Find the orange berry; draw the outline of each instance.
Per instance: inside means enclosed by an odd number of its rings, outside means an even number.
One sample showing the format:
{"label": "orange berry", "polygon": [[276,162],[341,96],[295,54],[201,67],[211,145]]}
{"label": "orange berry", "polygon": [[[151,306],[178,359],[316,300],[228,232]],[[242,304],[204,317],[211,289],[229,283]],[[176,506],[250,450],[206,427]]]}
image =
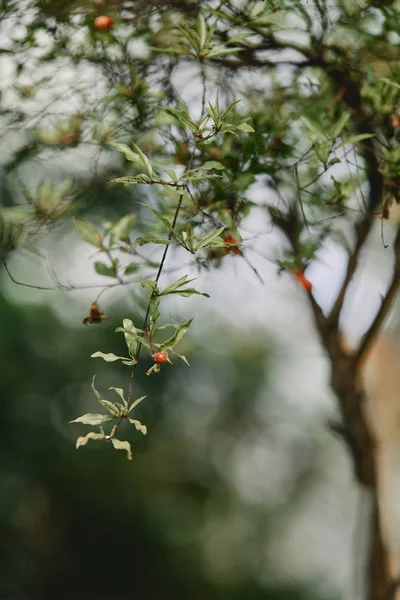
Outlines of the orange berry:
{"label": "orange berry", "polygon": [[115,20],[108,16],[102,15],[97,17],[96,17],[94,21],[94,27],[99,30],[104,31],[108,31],[114,22],[114,21]]}
{"label": "orange berry", "polygon": [[400,124],[400,114],[396,114],[392,119],[391,123],[393,127],[398,127]]}
{"label": "orange berry", "polygon": [[[240,244],[240,240],[234,236],[230,235],[223,237],[224,242],[230,244]],[[243,253],[239,247],[235,246],[231,246],[231,247],[227,249],[228,251],[238,255],[243,256]]]}
{"label": "orange berry", "polygon": [[300,270],[295,269],[292,272],[297,281],[301,284],[306,291],[307,293],[311,293],[312,289],[312,284],[305,276]]}
{"label": "orange berry", "polygon": [[153,354],[153,358],[157,364],[163,364],[168,361],[168,356],[166,352],[157,352]]}

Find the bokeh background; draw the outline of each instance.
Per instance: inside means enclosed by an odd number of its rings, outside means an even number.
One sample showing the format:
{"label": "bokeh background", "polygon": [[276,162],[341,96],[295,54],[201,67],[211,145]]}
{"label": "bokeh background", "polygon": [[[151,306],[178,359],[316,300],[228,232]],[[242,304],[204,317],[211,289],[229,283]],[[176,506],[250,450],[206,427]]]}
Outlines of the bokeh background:
{"label": "bokeh background", "polygon": [[[329,366],[317,340],[303,291],[287,273],[279,276],[273,259],[282,240],[271,228],[261,207],[266,190],[257,185],[252,188],[252,201],[259,204],[244,223],[245,254],[263,277],[263,285],[241,256],[228,255],[218,271],[201,271],[197,286],[212,298],[174,299],[163,304],[165,322],[197,316],[180,349],[190,359],[190,369],[180,362],[162,368],[161,374],[145,377],[151,358],[142,359],[134,384],[134,395],[149,394],[136,413],[148,429],[148,435],[123,430],[132,444],[133,460],[105,445],[92,442],[76,452],[75,439],[89,428],[67,422],[86,412],[98,412],[90,384],[95,373],[97,387],[104,395],[110,386],[128,387],[129,368],[89,358],[97,350],[125,355],[123,335],[113,332],[128,317],[140,326],[145,311],[139,283],[107,291],[100,300],[109,318],[100,325],[84,327],[81,322],[99,289],[79,289],[79,285],[107,285],[93,270],[93,251],[78,238],[70,217],[45,231],[29,252],[20,250],[7,253],[7,265],[15,280],[33,285],[33,289],[13,282],[3,265],[0,272],[0,366],[1,429],[0,442],[0,599],[24,599],[237,600],[334,600],[357,579],[357,559],[363,546],[362,531],[356,526],[363,500],[355,488],[345,448],[326,423],[337,416],[335,400],[328,388]],[[136,211],[137,191],[110,186],[105,180],[122,168],[118,158],[82,139],[64,140],[64,147],[44,148],[43,128],[82,107],[107,90],[96,66],[68,63],[68,53],[75,43],[81,52],[87,19],[92,19],[93,2],[19,2],[2,2],[2,51],[1,202],[4,208],[24,201],[24,186],[33,190],[42,179],[84,181],[86,187],[78,203],[78,216],[99,222]],[[357,281],[343,324],[352,340],[357,340],[369,323],[389,269],[376,231],[361,279]],[[341,282],[345,255],[339,246],[328,246],[308,272],[318,302],[327,311]],[[26,33],[44,14],[64,34],[69,21],[82,26],[57,58],[35,70],[35,65],[50,44],[44,29],[32,29],[36,44],[25,44]],[[181,256],[172,253],[163,281],[186,273]],[[198,89],[184,87],[191,76],[184,69],[177,79],[196,106]],[[42,291],[38,286],[55,287],[55,274],[62,283],[74,282],[74,291]],[[46,122],[35,120],[47,101]],[[361,293],[364,311],[353,310]],[[20,71],[21,55],[31,68]],[[151,257],[157,261],[161,251],[156,248]],[[120,10],[114,1],[107,8]]]}

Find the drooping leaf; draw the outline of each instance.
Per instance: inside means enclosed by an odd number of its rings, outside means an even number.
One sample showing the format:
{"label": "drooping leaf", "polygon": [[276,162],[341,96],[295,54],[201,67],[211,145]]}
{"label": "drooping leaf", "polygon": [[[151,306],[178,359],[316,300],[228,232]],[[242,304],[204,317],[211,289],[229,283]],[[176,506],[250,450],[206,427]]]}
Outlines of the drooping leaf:
{"label": "drooping leaf", "polygon": [[93,432],[89,432],[86,436],[82,436],[77,438],[76,445],[76,449],[87,444],[87,443],[90,439],[95,440],[104,440],[106,436],[105,436],[104,432],[100,433]]}
{"label": "drooping leaf", "polygon": [[127,456],[128,460],[131,460],[132,458],[131,446],[129,442],[120,440],[115,438],[111,438],[111,441],[114,448],[118,450],[123,450],[127,452]]}
{"label": "drooping leaf", "polygon": [[129,418],[129,422],[134,425],[137,430],[141,431],[142,434],[145,435],[147,434],[147,428],[144,424],[143,426],[140,421]]}

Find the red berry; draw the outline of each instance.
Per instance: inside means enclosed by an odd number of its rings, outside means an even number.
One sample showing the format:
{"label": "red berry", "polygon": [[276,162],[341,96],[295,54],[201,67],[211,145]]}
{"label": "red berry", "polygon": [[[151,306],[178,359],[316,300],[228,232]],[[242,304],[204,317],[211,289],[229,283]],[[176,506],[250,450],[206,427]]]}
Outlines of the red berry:
{"label": "red berry", "polygon": [[[224,242],[230,244],[240,244],[240,240],[234,236],[230,235],[223,237]],[[226,250],[229,250],[227,251],[238,255],[243,256],[243,254],[241,250],[238,246],[232,246]]]}
{"label": "red berry", "polygon": [[153,358],[157,364],[163,364],[168,361],[168,356],[166,352],[157,352],[153,354]]}
{"label": "red berry", "polygon": [[312,289],[312,283],[305,277],[304,273],[296,269],[292,271],[292,272],[294,276],[297,280],[303,287],[305,289],[307,293],[311,293]]}
{"label": "red berry", "polygon": [[94,25],[96,29],[103,31],[108,31],[114,22],[114,21],[115,20],[108,16],[102,15],[97,17],[94,21]]}

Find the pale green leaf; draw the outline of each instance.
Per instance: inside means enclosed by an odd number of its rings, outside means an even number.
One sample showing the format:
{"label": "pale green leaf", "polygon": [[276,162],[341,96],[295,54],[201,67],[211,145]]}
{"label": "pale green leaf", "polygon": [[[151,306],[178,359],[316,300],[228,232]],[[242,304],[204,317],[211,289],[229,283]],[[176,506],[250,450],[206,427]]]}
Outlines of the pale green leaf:
{"label": "pale green leaf", "polygon": [[134,425],[137,430],[141,431],[142,434],[145,435],[147,434],[147,427],[140,422],[140,421],[128,418],[129,422]]}
{"label": "pale green leaf", "polygon": [[70,423],[81,423],[89,425],[99,425],[114,418],[113,416],[100,414],[93,414],[89,413],[81,416],[76,419],[69,422]]}
{"label": "pale green leaf", "polygon": [[129,408],[129,413],[140,403],[148,396],[146,395],[143,396],[137,399],[133,402]]}
{"label": "pale green leaf", "polygon": [[111,230],[111,235],[112,243],[119,241],[130,243],[130,233],[133,231],[136,217],[136,215],[132,214],[128,214],[123,217],[114,224]]}
{"label": "pale green leaf", "polygon": [[190,320],[178,327],[173,336],[161,344],[159,348],[159,352],[172,348],[179,343],[192,323],[193,319]]}
{"label": "pale green leaf", "polygon": [[179,288],[182,286],[189,284],[191,282],[196,280],[198,278],[193,278],[189,280],[187,279],[189,275],[184,275],[184,276],[178,279],[178,280],[164,288],[164,290],[159,294],[160,296],[165,295],[166,295]]}
{"label": "pale green leaf", "polygon": [[195,252],[207,245],[220,236],[223,231],[224,231],[225,227],[222,227],[209,234],[199,241],[194,250]]}
{"label": "pale green leaf", "polygon": [[106,436],[105,436],[104,432],[100,433],[93,432],[89,432],[86,436],[82,436],[77,438],[76,445],[76,449],[77,449],[82,446],[87,444],[87,443],[90,439],[95,440],[104,440]]}
{"label": "pale green leaf", "polygon": [[98,248],[102,247],[101,237],[97,229],[91,222],[75,218],[73,219],[76,231],[81,238],[88,243]]}
{"label": "pale green leaf", "polygon": [[124,275],[131,275],[138,272],[139,268],[139,265],[136,263],[132,263],[134,262],[130,263],[126,266],[124,271]]}
{"label": "pale green leaf", "polygon": [[95,271],[100,275],[114,278],[117,276],[116,269],[113,267],[108,266],[105,264],[101,262],[95,262],[94,265]]}
{"label": "pale green leaf", "polygon": [[253,127],[249,124],[247,122],[243,122],[236,127],[236,129],[245,132],[254,133],[255,131]]}
{"label": "pale green leaf", "polygon": [[100,402],[110,413],[114,418],[120,416],[121,414],[119,409],[117,405],[107,400],[101,398]]}
{"label": "pale green leaf", "polygon": [[124,397],[124,391],[122,388],[110,387],[109,390],[114,390],[119,396],[122,400],[125,407],[126,409],[128,405],[128,404]]}
{"label": "pale green leaf", "polygon": [[140,158],[138,154],[134,153],[126,144],[118,143],[110,143],[109,145],[113,147],[118,151],[125,155],[126,160],[130,161],[131,162],[139,163],[140,162]]}
{"label": "pale green leaf", "polygon": [[153,170],[150,163],[149,159],[147,157],[140,149],[135,143],[131,144],[135,147],[138,153],[147,172],[150,178],[151,177],[153,176]]}
{"label": "pale green leaf", "polygon": [[211,170],[209,169],[224,170],[225,168],[225,166],[218,161],[207,161],[198,169]]}
{"label": "pale green leaf", "polygon": [[348,137],[335,148],[338,149],[346,145],[353,144],[360,142],[360,141],[374,137],[374,134],[370,134],[366,133],[367,134],[360,134]]}
{"label": "pale green leaf", "polygon": [[131,460],[132,458],[131,446],[129,442],[125,441],[122,441],[115,438],[111,438],[111,441],[114,448],[118,450],[123,450],[127,452],[127,456],[128,460]]}
{"label": "pale green leaf", "polygon": [[177,243],[173,240],[169,240],[166,238],[157,238],[150,236],[141,236],[136,239],[136,243],[137,242],[139,246],[143,246],[149,243],[151,243],[161,245],[168,245]]}
{"label": "pale green leaf", "polygon": [[118,360],[129,360],[127,359],[129,358],[125,357],[118,356],[112,353],[103,353],[99,351],[97,351],[90,356],[93,358],[101,358],[105,361],[108,362],[114,362]]}

